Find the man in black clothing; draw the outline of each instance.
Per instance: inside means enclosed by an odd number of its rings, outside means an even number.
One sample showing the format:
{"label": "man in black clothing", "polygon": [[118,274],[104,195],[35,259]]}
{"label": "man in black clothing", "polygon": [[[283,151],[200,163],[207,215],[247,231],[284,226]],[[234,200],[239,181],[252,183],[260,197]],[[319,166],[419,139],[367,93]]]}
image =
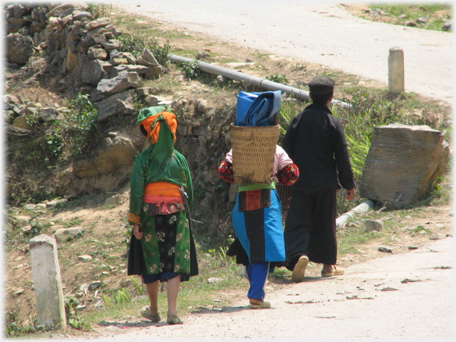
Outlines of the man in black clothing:
{"label": "man in black clothing", "polygon": [[281,145],[300,170],[300,176],[298,180],[292,187],[292,197],[287,215],[284,233],[287,257],[287,268],[293,270],[292,281],[299,282],[304,279],[305,269],[309,261],[323,264],[321,275],[325,277],[343,275],[344,269],[336,266],[337,256],[336,223],[336,191],[342,187],[347,190],[347,200],[353,200],[355,195],[355,184],[343,128],[339,120],[333,116],[328,106],[333,97],[334,81],[327,77],[318,77],[309,82],[310,96],[312,103],[292,119]]}

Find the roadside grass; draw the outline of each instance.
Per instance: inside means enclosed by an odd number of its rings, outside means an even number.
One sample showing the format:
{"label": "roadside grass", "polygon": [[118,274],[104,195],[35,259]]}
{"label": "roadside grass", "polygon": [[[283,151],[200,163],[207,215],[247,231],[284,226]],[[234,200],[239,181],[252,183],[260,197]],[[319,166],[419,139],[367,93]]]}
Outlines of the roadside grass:
{"label": "roadside grass", "polygon": [[[355,174],[359,178],[370,141],[373,126],[397,122],[409,124],[425,124],[445,132],[447,141],[451,140],[451,126],[447,119],[451,112],[448,108],[423,100],[413,94],[405,94],[392,98],[388,97],[385,89],[369,89],[355,86],[358,77],[329,70],[318,72],[318,76],[331,76],[339,84],[337,91],[340,99],[351,104],[351,110],[333,106],[334,115],[340,118],[345,128]],[[88,270],[86,265],[77,263],[74,257],[60,260],[62,273],[71,268],[77,269],[80,274],[91,273],[91,277],[101,281],[98,297],[90,300],[100,301],[101,306],[73,313],[74,328],[85,331],[105,320],[121,322],[140,319],[140,308],[148,304],[146,290],[139,277],[130,278],[131,284],[126,288],[113,290],[103,281],[107,274],[121,277],[125,268],[125,254],[130,233],[128,229],[104,236],[102,241],[93,240],[93,223],[78,217],[67,221],[53,222],[66,228],[81,225],[86,233],[67,244],[63,244],[58,249],[77,257],[82,249],[94,257],[93,269]],[[178,302],[178,311],[183,316],[199,310],[210,310],[215,306],[227,306],[246,296],[248,283],[243,274],[242,267],[237,266],[231,258],[226,256],[226,246],[221,246],[211,249],[197,241],[197,249],[200,274],[181,284]],[[360,253],[359,249],[363,244],[376,240],[387,243],[401,230],[406,230],[406,216],[427,217],[426,204],[447,204],[452,199],[448,173],[435,186],[434,192],[422,206],[396,211],[372,211],[347,223],[347,227],[338,231],[339,257],[349,253]],[[131,26],[130,32],[160,37],[156,40],[150,40],[153,44],[174,37],[193,38],[181,32],[164,32],[159,29],[145,30],[145,25],[131,20],[130,16],[116,16],[114,24]],[[35,318],[30,318],[28,325],[12,312],[6,325],[13,336],[24,336],[32,338],[43,331],[43,327],[37,327]],[[24,248],[33,235],[26,235],[19,229],[29,223],[21,218],[12,223],[14,227],[5,239],[7,251]],[[53,212],[70,211],[78,207],[92,208],[102,206],[109,194],[92,197],[83,197],[57,205]],[[302,110],[306,104],[291,97],[284,98],[279,119],[282,137],[291,118]],[[145,86],[156,86],[171,94],[178,88],[179,82],[175,77],[163,77],[158,80],[145,81]],[[214,87],[218,95],[226,93],[232,94],[239,89],[239,85],[231,83],[226,86],[214,86],[213,77],[201,75],[198,80],[203,80]],[[362,223],[364,219],[384,220],[383,232],[366,232]],[[288,283],[291,272],[283,268],[277,268],[270,276],[271,282]],[[338,213],[343,214],[361,200],[358,196],[354,202],[345,201],[343,191],[338,194]],[[52,226],[48,223],[35,220],[32,224],[34,234],[44,233],[51,234]],[[22,208],[10,208],[8,217],[31,215],[39,219],[42,214],[29,211]],[[166,289],[162,288],[159,299],[161,317],[166,317]],[[430,234],[425,226],[408,227],[408,234]],[[220,62],[227,63],[234,61],[229,57],[214,54],[213,58],[220,58]],[[197,50],[180,50],[179,54],[195,57]],[[126,219],[110,218],[117,225],[126,226]],[[256,53],[257,60],[266,59],[268,54]],[[173,76],[179,71],[177,66],[169,65]],[[283,80],[285,75],[273,74],[271,78]],[[32,287],[31,283],[18,285]],[[318,267],[311,263],[309,269]]]}
{"label": "roadside grass", "polygon": [[[450,4],[440,3],[422,3],[406,4],[396,3],[392,4],[386,3],[380,3],[376,4],[370,4],[369,7],[375,14],[377,9],[387,14],[388,23],[398,25],[403,25],[408,21],[413,21],[417,26],[419,28],[431,30],[442,31],[442,27],[446,21],[452,19],[452,8]],[[376,16],[361,14],[360,16],[366,19],[376,21],[383,21],[385,17],[380,14]],[[424,20],[416,20],[420,18]]]}
{"label": "roadside grass", "polygon": [[[178,312],[183,316],[203,310],[215,310],[224,306],[229,306],[245,297],[248,287],[248,283],[243,273],[243,267],[235,264],[234,260],[226,255],[226,247],[219,247],[219,249],[204,250],[197,244],[200,274],[181,284],[178,302]],[[426,219],[432,209],[428,209],[425,205],[397,210],[371,210],[348,221],[345,227],[338,229],[338,259],[347,254],[362,254],[361,248],[369,243],[377,241],[379,246],[383,245],[388,246],[400,238],[401,234],[407,234],[411,237],[421,235],[431,238],[441,230],[445,230],[449,227],[441,227],[438,231],[427,228],[425,224],[410,227],[408,221],[409,217]],[[115,291],[106,295],[102,308],[94,311],[80,312],[81,321],[94,325],[106,320],[112,322],[122,322],[126,320],[135,320],[141,317],[139,313],[141,308],[148,305],[147,293],[139,277],[135,277],[135,290],[128,289],[128,296],[123,300],[112,300],[116,296],[120,296]],[[269,276],[270,284],[289,284],[292,272],[282,267],[276,269]],[[451,189],[447,186],[443,186],[430,195],[432,204],[445,204],[451,198]],[[364,220],[380,220],[383,224],[382,231],[365,231]],[[162,285],[159,297],[160,314],[166,318],[166,285]],[[309,263],[308,270],[319,270],[320,265],[313,263]]]}
{"label": "roadside grass", "polygon": [[[387,89],[368,88],[350,85],[346,86],[342,84],[339,91],[342,96],[341,100],[351,106],[345,106],[332,105],[333,115],[339,119],[343,125],[347,141],[352,166],[356,180],[360,181],[364,164],[371,142],[374,127],[382,126],[394,123],[398,123],[406,125],[426,125],[432,128],[443,132],[446,141],[451,141],[452,130],[451,125],[451,110],[435,103],[424,102],[419,97],[412,93],[403,93],[397,96],[389,95]],[[279,124],[281,128],[281,140],[291,119],[304,108],[302,102],[287,99],[283,101],[279,118]],[[343,197],[339,196],[338,213],[344,213],[351,204],[344,201]],[[343,77],[338,73],[332,76],[337,81]],[[438,188],[442,179],[439,179],[434,186]]]}
{"label": "roadside grass", "polygon": [[[369,242],[378,241],[380,245],[383,243],[387,245],[395,241],[398,235],[405,233],[412,237],[419,235],[425,235],[430,238],[435,237],[438,232],[446,230],[450,228],[443,225],[440,227],[435,227],[431,230],[424,224],[410,225],[410,218],[427,220],[430,214],[435,214],[439,211],[428,207],[430,205],[439,205],[451,203],[451,194],[452,190],[449,184],[450,170],[447,170],[447,178],[443,183],[441,187],[437,187],[429,194],[428,198],[424,200],[419,204],[407,208],[392,210],[385,210],[376,208],[348,220],[344,227],[337,230],[338,246],[338,253],[340,257],[347,253],[360,253],[357,248]],[[366,231],[364,223],[365,220],[372,220],[381,221],[383,228],[379,231]]]}
{"label": "roadside grass", "polygon": [[[177,303],[177,310],[180,315],[184,316],[199,310],[211,310],[216,307],[228,306],[238,299],[239,290],[246,293],[247,281],[242,274],[242,268],[235,264],[233,260],[220,251],[211,250],[206,252],[200,249],[198,251],[199,275],[191,278],[186,282],[182,282]],[[136,319],[141,317],[140,313],[141,307],[149,305],[147,291],[139,276],[130,276],[135,286],[135,290],[123,288],[123,296],[119,296],[119,290],[104,295],[103,308],[99,310],[84,312],[80,313],[81,318],[93,325],[105,320],[114,321],[124,321],[128,319]],[[158,302],[159,310],[162,317],[166,317],[167,304],[166,285],[161,283]]]}

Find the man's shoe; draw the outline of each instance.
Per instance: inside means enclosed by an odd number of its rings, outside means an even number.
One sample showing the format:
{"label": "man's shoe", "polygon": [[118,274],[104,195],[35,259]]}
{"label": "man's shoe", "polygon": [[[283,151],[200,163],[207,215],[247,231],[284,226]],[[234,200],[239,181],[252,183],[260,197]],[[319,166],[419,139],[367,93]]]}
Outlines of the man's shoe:
{"label": "man's shoe", "polygon": [[327,273],[323,273],[322,271],[321,275],[323,277],[330,277],[343,275],[345,271],[343,268],[333,265],[332,271]]}

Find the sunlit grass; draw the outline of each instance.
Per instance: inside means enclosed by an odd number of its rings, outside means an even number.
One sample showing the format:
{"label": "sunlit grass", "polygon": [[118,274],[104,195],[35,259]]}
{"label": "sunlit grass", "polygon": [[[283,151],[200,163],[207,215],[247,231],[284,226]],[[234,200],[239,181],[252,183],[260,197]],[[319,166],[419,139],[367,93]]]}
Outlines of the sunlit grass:
{"label": "sunlit grass", "polygon": [[[403,25],[408,21],[412,21],[416,23],[419,28],[424,28],[424,29],[441,31],[444,23],[452,18],[452,9],[450,4],[440,3],[430,3],[398,4],[381,4],[370,4],[369,8],[374,11],[379,9],[388,15],[389,20],[388,22],[392,24]],[[426,22],[424,23],[417,22],[417,18],[424,18]]]}

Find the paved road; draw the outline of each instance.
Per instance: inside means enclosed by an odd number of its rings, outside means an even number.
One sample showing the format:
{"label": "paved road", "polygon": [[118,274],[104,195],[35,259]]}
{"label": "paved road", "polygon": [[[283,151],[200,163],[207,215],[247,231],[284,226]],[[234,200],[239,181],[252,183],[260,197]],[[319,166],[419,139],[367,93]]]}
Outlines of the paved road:
{"label": "paved road", "polygon": [[[130,323],[106,329],[106,337],[94,340],[177,340],[194,341],[259,340],[313,340],[318,339],[375,340],[451,340],[455,337],[452,311],[454,302],[452,289],[453,271],[453,238],[447,237],[408,253],[388,255],[348,267],[345,276],[325,279],[307,277],[305,282],[288,286],[278,291],[267,290],[267,298],[274,306],[268,310],[248,310],[243,302],[233,306],[224,306],[222,311],[208,310],[188,316],[184,325],[172,326],[162,323],[136,327]],[[257,49],[268,50],[275,54],[318,63],[386,83],[387,79],[387,56],[390,47],[399,46],[405,50],[406,78],[406,90],[441,99],[450,102],[452,97],[450,44],[453,35],[365,22],[351,17],[334,5],[302,5],[276,2],[262,7],[256,7],[246,2],[241,6],[234,0],[218,5],[216,1],[206,3],[169,1],[158,3],[133,2],[123,5],[131,11],[183,25],[189,30],[195,30]]]}
{"label": "paved road", "polygon": [[389,49],[397,46],[404,50],[405,77],[405,90],[451,103],[453,96],[452,67],[452,50],[454,34],[372,22],[354,17],[338,4],[329,2],[287,1],[241,1],[237,0],[223,1],[184,1],[170,0],[161,2],[133,1],[117,0],[112,3],[121,6],[131,12],[180,25],[191,31],[197,31],[252,48],[267,51],[277,55],[292,57],[298,60],[316,63],[383,83],[386,87],[388,80],[388,61]]}
{"label": "paved road", "polygon": [[166,339],[203,341],[248,340],[260,341],[275,340],[286,340],[313,341],[317,339],[378,340],[417,340],[432,341],[453,340],[454,334],[452,310],[454,302],[452,291],[453,270],[449,268],[453,263],[453,238],[447,237],[408,253],[388,255],[348,267],[344,276],[331,278],[307,277],[304,282],[290,285],[280,290],[267,289],[267,298],[272,304],[273,308],[264,310],[251,310],[246,307],[245,300],[237,306],[224,306],[222,311],[208,310],[185,317],[185,325],[171,326],[164,322],[147,324],[141,327],[133,327],[129,324],[122,325],[126,334],[117,334],[121,331],[119,327],[111,326],[107,337],[96,339],[100,341],[117,340],[141,340],[148,338],[161,341]]}

